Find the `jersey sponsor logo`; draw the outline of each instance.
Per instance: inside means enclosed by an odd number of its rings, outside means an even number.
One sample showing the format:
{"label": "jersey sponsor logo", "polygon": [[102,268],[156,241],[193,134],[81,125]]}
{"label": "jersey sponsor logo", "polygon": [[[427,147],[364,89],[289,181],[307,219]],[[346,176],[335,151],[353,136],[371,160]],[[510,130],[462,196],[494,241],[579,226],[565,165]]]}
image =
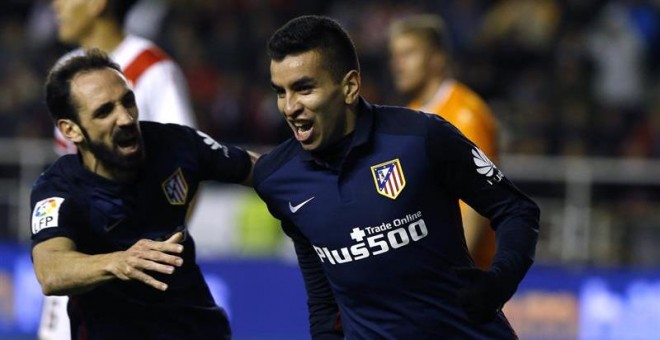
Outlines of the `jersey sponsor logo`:
{"label": "jersey sponsor logo", "polygon": [[359,227],[353,228],[349,234],[350,237],[355,243],[349,246],[336,249],[330,249],[326,247],[313,246],[322,263],[326,262],[335,265],[361,260],[386,253],[414,243],[428,236],[428,229],[422,217],[421,211],[412,214],[408,214],[404,217],[395,219],[376,226]]}
{"label": "jersey sponsor logo", "polygon": [[162,184],[162,188],[167,199],[171,205],[183,205],[186,201],[188,190],[188,186],[182,171],[179,167],[175,172],[166,179]]}
{"label": "jersey sponsor logo", "polygon": [[406,181],[404,175],[401,164],[398,158],[393,160],[371,166],[371,171],[375,182],[376,188],[378,193],[384,196],[392,199],[396,199],[406,185]]}
{"label": "jersey sponsor logo", "polygon": [[59,211],[65,198],[59,197],[52,197],[40,201],[36,203],[32,216],[32,233],[36,234],[40,231],[47,228],[58,227],[59,223]]}
{"label": "jersey sponsor logo", "polygon": [[216,150],[220,149],[224,152],[223,153],[226,158],[229,158],[229,151],[227,147],[219,143],[213,139],[213,138],[206,134],[196,129],[196,133],[203,138],[204,143],[211,147],[212,150]]}
{"label": "jersey sponsor logo", "polygon": [[477,168],[476,169],[478,173],[487,177],[487,182],[492,185],[502,180],[503,175],[490,159],[478,148],[475,148],[472,150],[473,160]]}
{"label": "jersey sponsor logo", "polygon": [[289,202],[289,208],[291,212],[295,214],[296,212],[306,204],[315,198],[314,196],[310,198],[294,206],[293,206],[291,202]]}

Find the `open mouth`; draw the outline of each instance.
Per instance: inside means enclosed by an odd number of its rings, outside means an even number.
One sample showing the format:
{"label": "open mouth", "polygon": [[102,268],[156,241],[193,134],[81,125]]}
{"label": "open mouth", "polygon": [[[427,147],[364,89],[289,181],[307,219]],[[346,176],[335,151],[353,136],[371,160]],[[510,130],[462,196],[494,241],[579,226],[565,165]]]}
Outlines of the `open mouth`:
{"label": "open mouth", "polygon": [[136,153],[134,152],[138,151],[140,146],[139,135],[136,131],[128,131],[126,132],[118,132],[114,138],[114,142],[117,147],[122,153],[129,154]]}
{"label": "open mouth", "polygon": [[309,120],[297,120],[290,123],[294,132],[295,138],[300,142],[305,142],[309,140],[314,130],[314,126],[313,121]]}

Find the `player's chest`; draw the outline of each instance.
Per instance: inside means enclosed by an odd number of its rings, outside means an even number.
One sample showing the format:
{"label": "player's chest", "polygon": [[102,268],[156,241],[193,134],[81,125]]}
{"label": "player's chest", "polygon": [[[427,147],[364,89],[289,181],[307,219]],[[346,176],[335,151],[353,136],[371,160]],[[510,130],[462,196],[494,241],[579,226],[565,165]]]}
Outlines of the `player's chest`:
{"label": "player's chest", "polygon": [[338,173],[318,168],[296,174],[293,181],[303,184],[291,186],[280,195],[280,206],[286,216],[312,243],[327,246],[341,246],[354,243],[356,239],[361,240],[370,235],[384,234],[420,219],[426,203],[433,201],[432,194],[437,191],[438,183],[429,171],[426,158],[420,155],[423,151],[402,145],[401,147],[385,149],[359,158],[355,158]]}
{"label": "player's chest", "polygon": [[89,210],[89,225],[94,233],[104,238],[131,240],[144,237],[157,238],[163,233],[177,226],[184,224],[188,206],[197,188],[197,183],[194,179],[194,174],[185,167],[177,166],[168,168],[150,169],[147,175],[142,175],[139,180],[131,184],[111,187],[94,187],[89,190],[88,198]]}

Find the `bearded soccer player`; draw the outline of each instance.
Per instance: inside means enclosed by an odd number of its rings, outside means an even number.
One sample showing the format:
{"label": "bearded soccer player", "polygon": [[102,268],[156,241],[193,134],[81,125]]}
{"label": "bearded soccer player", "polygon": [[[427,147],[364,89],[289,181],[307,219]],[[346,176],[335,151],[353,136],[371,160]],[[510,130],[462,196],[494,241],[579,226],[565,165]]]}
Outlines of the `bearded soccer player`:
{"label": "bearded soccer player", "polygon": [[[125,17],[137,0],[53,0],[52,7],[56,15],[58,31],[58,38],[62,43],[82,46],[60,57],[59,64],[73,56],[83,54],[85,49],[97,48],[108,54],[119,66],[135,92],[141,120],[180,124],[195,127],[196,121],[191,106],[183,73],[175,61],[151,41],[125,32],[123,28]],[[75,152],[75,145],[67,141],[56,128],[56,151],[60,154]]]}
{"label": "bearded soccer player", "polygon": [[76,144],[79,153],[61,157],[36,180],[32,192],[32,256],[36,275],[45,295],[69,295],[68,309],[72,339],[225,339],[230,337],[230,328],[224,311],[216,305],[196,263],[194,240],[187,234],[185,222],[187,211],[200,182],[206,180],[249,184],[255,155],[238,148],[222,145],[201,132],[181,125],[139,122],[135,96],[119,67],[100,51],[93,50],[71,58],[50,71],[46,85],[46,100],[54,122],[64,137]]}
{"label": "bearded soccer player", "polygon": [[[126,15],[138,0],[53,0],[52,7],[56,15],[58,34],[58,38],[62,43],[82,46],[60,57],[59,64],[74,56],[83,54],[85,49],[97,48],[107,53],[121,68],[125,76],[131,85],[136,97],[136,104],[140,112],[140,119],[165,123],[175,123],[194,127],[196,121],[191,106],[183,73],[175,61],[149,40],[127,33],[122,29]],[[45,297],[39,331],[40,340],[61,340],[70,338],[69,323],[66,312],[67,298],[60,296]],[[55,151],[60,155],[77,152],[76,145],[68,140],[55,127],[54,131],[55,143]]]}
{"label": "bearded soccer player", "polygon": [[[396,89],[410,100],[409,108],[439,115],[452,124],[483,151],[486,156],[493,160],[497,160],[497,122],[487,104],[475,93],[465,85],[451,77],[451,52],[448,33],[442,19],[435,15],[415,15],[395,21],[390,27],[389,48],[391,59],[391,69]],[[490,227],[487,220],[462,201],[461,209],[467,245],[477,265],[482,268],[489,268],[495,250],[495,233]]]}
{"label": "bearded soccer player", "polygon": [[[293,19],[275,32],[269,41],[271,85],[276,94],[278,107],[293,132],[293,137],[259,159],[254,168],[254,187],[273,215],[281,221],[284,232],[292,238],[307,292],[311,336],[315,339],[509,339],[517,337],[500,308],[514,293],[533,261],[538,229],[539,210],[536,204],[517,189],[478,148],[441,117],[404,108],[373,105],[360,97],[361,75],[355,48],[346,31],[335,21],[327,17],[304,16]],[[461,198],[490,220],[498,235],[497,253],[488,271],[476,268],[466,248],[458,202]]]}

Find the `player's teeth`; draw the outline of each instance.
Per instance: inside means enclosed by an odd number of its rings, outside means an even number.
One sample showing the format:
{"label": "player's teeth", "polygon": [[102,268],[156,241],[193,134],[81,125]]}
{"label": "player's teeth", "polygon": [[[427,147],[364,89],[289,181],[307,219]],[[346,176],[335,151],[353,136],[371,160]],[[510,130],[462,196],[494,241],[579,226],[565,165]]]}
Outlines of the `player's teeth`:
{"label": "player's teeth", "polygon": [[310,129],[312,125],[310,122],[303,122],[301,123],[295,123],[294,125],[297,129],[301,131],[305,131]]}

